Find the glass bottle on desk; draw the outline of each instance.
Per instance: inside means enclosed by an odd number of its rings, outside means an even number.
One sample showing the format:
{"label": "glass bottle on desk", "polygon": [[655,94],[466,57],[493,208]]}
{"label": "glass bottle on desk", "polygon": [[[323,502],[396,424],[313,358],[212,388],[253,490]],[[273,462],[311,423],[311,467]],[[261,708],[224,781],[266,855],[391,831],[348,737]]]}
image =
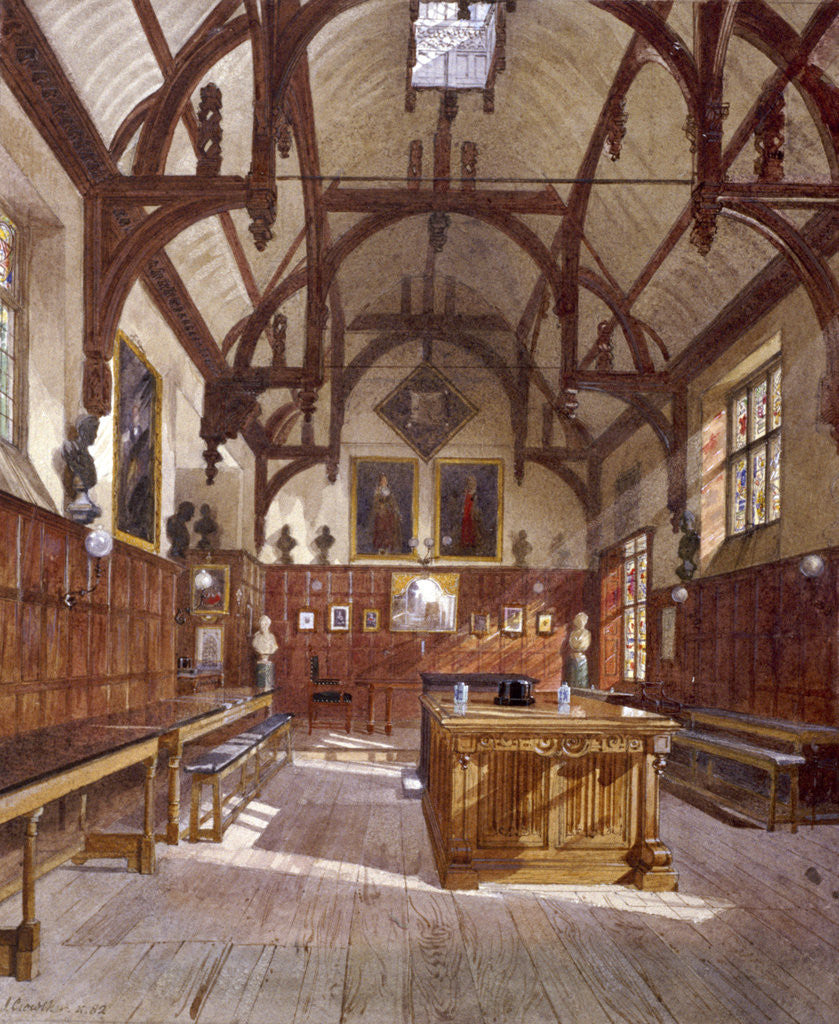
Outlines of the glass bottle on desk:
{"label": "glass bottle on desk", "polygon": [[468,684],[462,681],[454,683],[454,714],[465,715],[467,710],[468,696]]}
{"label": "glass bottle on desk", "polygon": [[558,712],[562,714],[566,714],[570,713],[570,705],[571,693],[569,684],[563,682],[558,689],[557,694]]}

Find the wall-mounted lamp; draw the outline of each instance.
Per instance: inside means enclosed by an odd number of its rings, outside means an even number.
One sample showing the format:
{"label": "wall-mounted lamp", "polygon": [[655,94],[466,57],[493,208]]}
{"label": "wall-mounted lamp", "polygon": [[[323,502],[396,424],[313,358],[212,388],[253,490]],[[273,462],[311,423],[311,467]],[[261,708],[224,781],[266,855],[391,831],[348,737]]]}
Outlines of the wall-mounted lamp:
{"label": "wall-mounted lamp", "polygon": [[101,559],[111,554],[113,547],[113,538],[111,534],[100,526],[87,533],[84,544],[88,556],[95,559],[93,584],[89,587],[60,594],[61,599],[67,608],[72,608],[80,598],[90,593],[98,587],[102,574]]}
{"label": "wall-mounted lamp", "polygon": [[[428,537],[424,539],[422,543],[426,550],[425,556],[419,556],[418,549],[421,541],[416,537],[412,537],[408,542],[409,546],[416,555],[420,565],[425,566],[431,563],[435,557],[433,553],[434,542],[433,538]],[[446,548],[450,547],[453,539],[449,536],[445,536],[441,538],[441,545]]]}
{"label": "wall-mounted lamp", "polygon": [[675,604],[682,604],[688,599],[688,591],[686,587],[680,584],[674,587],[671,592],[671,598]]}
{"label": "wall-mounted lamp", "polygon": [[[212,586],[213,582],[213,577],[205,568],[197,572],[193,580],[193,583],[196,590],[202,592]],[[177,610],[174,617],[175,621],[178,625],[182,625],[187,622],[190,614],[189,608],[182,608]]]}
{"label": "wall-mounted lamp", "polygon": [[819,554],[811,553],[803,557],[799,564],[799,571],[807,578],[817,578],[824,572],[825,566],[824,560]]}

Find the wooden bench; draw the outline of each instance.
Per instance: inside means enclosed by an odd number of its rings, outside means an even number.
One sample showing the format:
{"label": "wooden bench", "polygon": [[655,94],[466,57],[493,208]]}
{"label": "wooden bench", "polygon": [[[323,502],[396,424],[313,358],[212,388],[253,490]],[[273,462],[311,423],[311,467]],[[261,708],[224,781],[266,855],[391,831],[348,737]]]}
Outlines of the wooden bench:
{"label": "wooden bench", "polygon": [[[686,750],[690,759],[687,774],[680,772],[682,766],[671,758],[668,764],[668,772],[671,779],[713,802],[722,809],[726,809],[725,796],[719,792],[718,779],[714,767],[716,759],[731,761],[759,769],[767,773],[769,780],[769,791],[766,824],[767,831],[773,831],[778,820],[789,821],[793,832],[797,831],[799,799],[799,769],[807,762],[803,754],[782,752],[716,733],[694,730],[683,730],[672,737],[673,750]],[[778,815],[778,780],[785,775],[789,780],[788,814],[781,819]],[[750,816],[734,798],[729,809],[743,816]],[[703,767],[699,762],[699,752],[708,754]],[[737,784],[727,779],[724,785],[736,789]],[[752,795],[751,788],[743,787],[745,795]]]}
{"label": "wooden bench", "polygon": [[[202,755],[198,761],[184,767],[192,776],[189,842],[196,842],[202,839],[221,842],[226,829],[251,799],[259,795],[262,785],[287,764],[293,762],[291,714],[283,713],[273,715]],[[221,784],[223,779],[235,771],[241,772],[238,783],[228,794],[223,794]],[[211,808],[202,815],[201,806],[204,785],[210,785],[212,793]],[[283,740],[285,747],[285,757],[280,761],[280,744]],[[207,819],[212,819],[212,828],[202,828]],[[227,804],[233,804],[225,814]]]}

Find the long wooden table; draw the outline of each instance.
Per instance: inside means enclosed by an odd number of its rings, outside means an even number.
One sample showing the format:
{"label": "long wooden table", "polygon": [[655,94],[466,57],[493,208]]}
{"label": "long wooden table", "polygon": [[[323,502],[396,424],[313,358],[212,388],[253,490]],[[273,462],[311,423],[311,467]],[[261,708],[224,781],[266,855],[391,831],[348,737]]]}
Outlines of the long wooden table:
{"label": "long wooden table", "polygon": [[428,770],[423,805],[441,884],[450,889],[476,888],[481,880],[538,883],[630,883],[644,890],[669,891],[678,888],[670,852],[659,837],[659,779],[677,722],[656,714],[582,697],[572,697],[570,713],[559,714],[554,694],[538,694],[535,705],[515,708],[495,705],[490,694],[470,695],[466,714],[457,714],[451,697],[428,693],[419,698],[429,737]]}
{"label": "long wooden table", "polygon": [[[135,765],[145,765],[143,833],[85,833],[83,847],[72,856],[77,864],[92,858],[125,858],[128,869],[151,875],[156,869],[155,842],[158,837],[171,844],[178,842],[180,806],[180,761],[184,744],[233,721],[271,707],[274,690],[257,693],[226,691],[162,701],[132,710],[28,732],[0,741],[0,825],[18,817],[26,817],[22,875],[23,921],[14,929],[0,929],[0,975],[13,975],[19,980],[29,980],[37,975],[39,966],[40,925],[35,912],[36,848],[38,824],[45,805]],[[159,837],[153,832],[154,780],[158,755],[162,752],[168,756],[168,809],[166,833]]]}

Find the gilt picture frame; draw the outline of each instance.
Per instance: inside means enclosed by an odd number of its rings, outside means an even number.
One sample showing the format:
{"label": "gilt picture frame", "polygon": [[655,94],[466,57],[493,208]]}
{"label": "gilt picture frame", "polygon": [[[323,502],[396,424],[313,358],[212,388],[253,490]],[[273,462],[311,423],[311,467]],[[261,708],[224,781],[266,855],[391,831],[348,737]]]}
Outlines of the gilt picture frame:
{"label": "gilt picture frame", "polygon": [[351,605],[347,604],[331,604],[328,610],[328,628],[330,632],[349,632],[351,624]]}
{"label": "gilt picture frame", "polygon": [[396,632],[455,632],[457,628],[457,605],[459,585],[459,573],[415,572],[394,572],[391,577],[390,630]]}
{"label": "gilt picture frame", "polygon": [[500,561],[502,556],[503,530],[503,460],[438,459],[435,463],[435,553],[437,557],[489,561]]}
{"label": "gilt picture frame", "polygon": [[114,388],[113,435],[114,447],[113,502],[113,531],[116,538],[152,552],[158,551],[160,546],[162,382],[160,375],[134,342],[120,330],[116,339],[113,364]]}
{"label": "gilt picture frame", "polygon": [[297,615],[297,632],[313,632],[316,628],[316,614],[314,610],[306,608],[307,609],[299,609]]}
{"label": "gilt picture frame", "polygon": [[505,606],[502,608],[501,623],[501,630],[505,635],[518,637],[523,635],[524,631],[524,609],[520,606]]}
{"label": "gilt picture frame", "polygon": [[490,622],[489,615],[485,612],[478,612],[470,614],[470,634],[477,636],[482,636],[488,634],[490,630]]}
{"label": "gilt picture frame", "polygon": [[380,613],[378,609],[364,609],[362,615],[362,632],[377,632],[380,628]]}
{"label": "gilt picture frame", "polygon": [[[198,616],[212,616],[229,614],[230,567],[226,565],[207,565],[197,565],[192,567],[190,577],[191,613]],[[211,584],[202,590],[196,584],[196,576],[205,570],[212,579]]]}
{"label": "gilt picture frame", "polygon": [[549,636],[553,634],[554,630],[554,616],[552,612],[538,612],[536,618],[536,633],[540,636]]}
{"label": "gilt picture frame", "polygon": [[351,462],[351,543],[350,554],[351,560],[366,559],[384,560],[413,558],[415,553],[408,542],[416,535],[418,515],[418,485],[419,461],[413,458],[352,457]]}

